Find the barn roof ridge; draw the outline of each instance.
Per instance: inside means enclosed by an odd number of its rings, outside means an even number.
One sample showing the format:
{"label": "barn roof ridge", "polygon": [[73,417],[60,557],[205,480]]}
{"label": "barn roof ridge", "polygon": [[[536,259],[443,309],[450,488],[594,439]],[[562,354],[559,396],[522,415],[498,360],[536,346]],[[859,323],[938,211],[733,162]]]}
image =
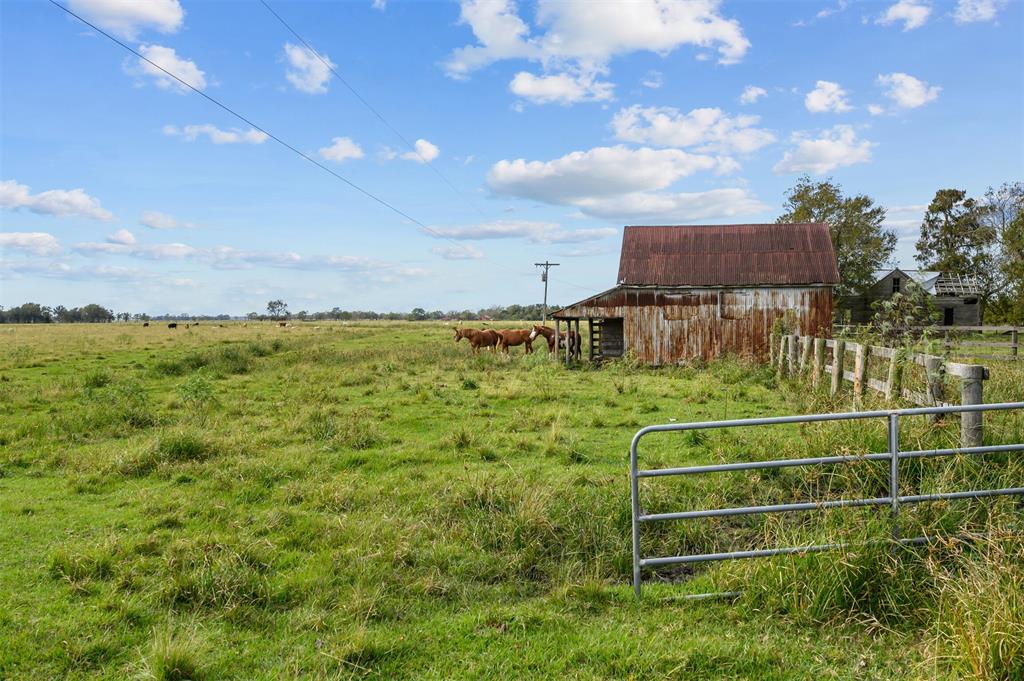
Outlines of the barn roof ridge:
{"label": "barn roof ridge", "polygon": [[624,228],[617,283],[621,285],[702,286],[775,286],[819,284],[832,285],[839,283],[839,275],[828,225],[824,223],[749,223],[721,225],[631,225]]}

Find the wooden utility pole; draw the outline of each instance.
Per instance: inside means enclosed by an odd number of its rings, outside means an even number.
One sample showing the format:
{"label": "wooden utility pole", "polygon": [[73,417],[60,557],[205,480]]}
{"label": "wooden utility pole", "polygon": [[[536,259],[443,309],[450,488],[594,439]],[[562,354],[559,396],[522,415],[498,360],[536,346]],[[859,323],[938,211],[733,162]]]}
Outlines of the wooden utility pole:
{"label": "wooden utility pole", "polygon": [[542,280],[544,284],[544,298],[542,312],[542,325],[546,324],[547,303],[548,281],[548,272],[551,267],[555,266],[559,266],[559,263],[552,263],[546,261],[542,263],[535,263],[535,266],[544,268],[542,274]]}

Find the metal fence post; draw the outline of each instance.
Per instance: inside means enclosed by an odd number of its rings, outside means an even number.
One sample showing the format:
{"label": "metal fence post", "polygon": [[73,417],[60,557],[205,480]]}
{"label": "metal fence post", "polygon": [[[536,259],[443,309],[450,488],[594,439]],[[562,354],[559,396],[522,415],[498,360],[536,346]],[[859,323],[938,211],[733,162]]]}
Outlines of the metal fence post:
{"label": "metal fence post", "polygon": [[639,519],[640,515],[638,476],[638,447],[639,433],[632,440],[630,448],[630,460],[632,523],[633,580],[635,593],[638,599],[641,595],[640,541]]}
{"label": "metal fence post", "polygon": [[899,415],[891,412],[888,417],[888,440],[890,456],[890,493],[893,524],[893,536],[897,541],[900,536],[898,521],[899,509],[899,481],[898,472],[899,450]]}
{"label": "metal fence post", "polygon": [[[987,377],[987,370],[984,366],[972,366],[965,367],[965,372],[960,374],[961,382],[961,405],[983,404],[983,382]],[[961,446],[966,447],[982,446],[983,437],[983,412],[961,412]]]}

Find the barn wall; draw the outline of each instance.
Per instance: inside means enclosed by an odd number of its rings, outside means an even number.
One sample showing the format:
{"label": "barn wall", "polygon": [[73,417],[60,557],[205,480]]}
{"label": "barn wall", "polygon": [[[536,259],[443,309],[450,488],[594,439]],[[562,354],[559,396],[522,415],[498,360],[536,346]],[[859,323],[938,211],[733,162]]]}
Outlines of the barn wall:
{"label": "barn wall", "polygon": [[769,353],[769,340],[774,321],[792,310],[801,334],[828,334],[831,327],[832,293],[829,287],[794,287],[790,288],[751,288],[679,290],[619,289],[559,312],[559,316],[570,316],[623,319],[625,350],[636,354],[639,359],[649,364],[667,364],[695,358],[711,359],[727,353],[758,359],[766,359]]}

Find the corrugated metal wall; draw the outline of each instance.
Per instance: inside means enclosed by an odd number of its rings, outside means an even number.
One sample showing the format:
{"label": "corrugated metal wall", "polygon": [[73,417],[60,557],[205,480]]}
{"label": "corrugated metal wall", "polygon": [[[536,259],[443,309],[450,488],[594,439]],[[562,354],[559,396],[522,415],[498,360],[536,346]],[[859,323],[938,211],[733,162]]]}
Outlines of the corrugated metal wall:
{"label": "corrugated metal wall", "polygon": [[790,312],[802,335],[828,333],[831,327],[832,293],[829,287],[794,287],[790,288],[747,288],[675,290],[637,289],[617,289],[597,298],[561,311],[559,316],[623,319],[626,352],[632,352],[642,361],[652,364],[666,364],[697,358],[709,360],[727,353],[763,360],[768,357],[770,336],[775,320]]}

